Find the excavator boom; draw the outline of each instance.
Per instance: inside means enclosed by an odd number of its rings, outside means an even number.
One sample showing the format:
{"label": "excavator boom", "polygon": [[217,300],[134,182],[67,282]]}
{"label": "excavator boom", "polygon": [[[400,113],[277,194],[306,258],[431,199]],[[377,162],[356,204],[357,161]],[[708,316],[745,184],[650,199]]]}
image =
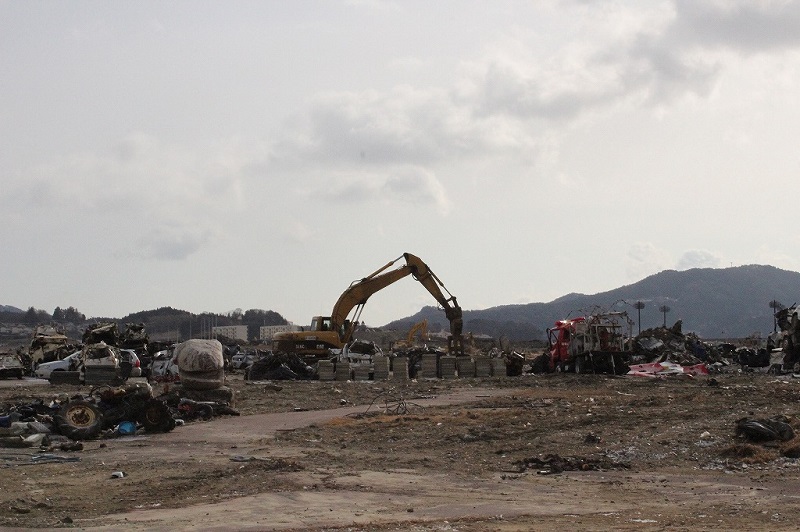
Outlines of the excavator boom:
{"label": "excavator boom", "polygon": [[[318,355],[329,348],[341,348],[351,340],[362,310],[368,299],[374,294],[410,274],[427,289],[443,309],[450,323],[450,332],[449,351],[453,354],[463,354],[462,330],[463,326],[462,311],[454,296],[448,292],[441,281],[420,258],[405,252],[402,256],[388,263],[368,276],[353,282],[341,295],[334,306],[330,318],[315,318],[314,323],[320,325],[312,331],[276,334],[275,347],[280,350],[305,351]],[[389,269],[401,259],[405,259],[405,264],[393,270]],[[354,317],[348,318],[355,308]]]}
{"label": "excavator boom", "polygon": [[[451,335],[461,337],[463,325],[461,308],[457,304],[456,298],[447,292],[449,297],[445,296],[442,290],[447,291],[444,285],[421,259],[409,253],[404,254],[367,277],[353,283],[340,297],[334,306],[331,317],[334,327],[346,326],[343,342],[348,342],[351,338],[354,324],[348,321],[347,317],[353,309],[358,307],[357,316],[361,315],[360,310],[373,294],[410,274],[425,287],[443,308],[450,323]],[[389,267],[398,262],[401,258],[405,258],[406,264],[394,270],[386,271]]]}

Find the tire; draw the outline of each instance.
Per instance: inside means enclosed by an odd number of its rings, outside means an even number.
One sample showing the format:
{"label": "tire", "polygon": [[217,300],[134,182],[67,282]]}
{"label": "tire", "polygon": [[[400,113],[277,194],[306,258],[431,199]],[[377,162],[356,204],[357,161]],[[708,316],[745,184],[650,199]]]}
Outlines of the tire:
{"label": "tire", "polygon": [[83,401],[73,401],[63,406],[54,417],[55,424],[61,434],[73,440],[80,440],[91,439],[97,436],[102,430],[103,414],[96,406],[91,403]]}
{"label": "tire", "polygon": [[147,432],[168,432],[175,428],[176,424],[168,406],[163,402],[156,399],[150,399],[144,406],[139,417],[139,421]]}
{"label": "tire", "polygon": [[209,421],[213,418],[214,414],[213,406],[206,404],[197,405],[197,413],[200,418],[205,421]]}

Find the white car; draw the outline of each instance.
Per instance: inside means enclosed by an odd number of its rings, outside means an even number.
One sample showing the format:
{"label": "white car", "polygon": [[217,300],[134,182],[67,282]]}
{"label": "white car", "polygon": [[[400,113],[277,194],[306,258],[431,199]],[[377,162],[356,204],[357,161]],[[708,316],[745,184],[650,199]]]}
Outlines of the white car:
{"label": "white car", "polygon": [[236,370],[241,369],[246,369],[254,363],[259,357],[257,353],[238,353],[231,358],[231,363],[232,369]]}
{"label": "white car", "polygon": [[174,355],[174,349],[170,349],[157,352],[154,356],[150,366],[149,378],[154,381],[159,382],[169,382],[178,380],[179,374],[178,367]]}
{"label": "white car", "polygon": [[120,362],[129,362],[131,365],[131,371],[128,377],[141,377],[142,373],[141,362],[134,350],[130,349],[119,349],[120,358]]}
{"label": "white car", "polygon": [[77,351],[61,360],[43,363],[39,364],[34,371],[34,377],[45,379],[49,379],[52,372],[57,371],[74,371],[78,369],[78,366],[81,360],[82,351]]}

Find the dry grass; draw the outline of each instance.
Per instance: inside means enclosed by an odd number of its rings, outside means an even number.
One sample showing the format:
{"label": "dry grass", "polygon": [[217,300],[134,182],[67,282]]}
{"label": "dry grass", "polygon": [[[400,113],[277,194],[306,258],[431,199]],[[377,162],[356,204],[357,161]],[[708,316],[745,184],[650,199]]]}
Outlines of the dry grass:
{"label": "dry grass", "polygon": [[720,454],[723,458],[734,459],[747,464],[760,464],[767,463],[777,458],[779,454],[777,450],[746,443],[738,443],[726,447],[721,450]]}

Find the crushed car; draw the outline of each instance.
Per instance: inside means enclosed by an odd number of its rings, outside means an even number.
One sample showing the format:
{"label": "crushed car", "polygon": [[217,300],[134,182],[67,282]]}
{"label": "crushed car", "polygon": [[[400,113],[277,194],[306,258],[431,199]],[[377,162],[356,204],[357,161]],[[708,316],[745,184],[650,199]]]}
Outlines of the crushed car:
{"label": "crushed car", "polygon": [[39,325],[34,331],[28,351],[28,355],[33,365],[43,362],[48,362],[61,359],[74,352],[77,347],[77,343],[73,342],[65,335],[63,330],[55,326]]}
{"label": "crushed car", "polygon": [[16,353],[3,352],[0,355],[0,378],[4,379],[9,378],[13,378],[22,379],[24,374],[24,366],[22,361]]}
{"label": "crushed car", "polygon": [[174,355],[174,344],[173,346],[155,353],[149,367],[148,377],[151,381],[158,382],[174,382],[180,380],[179,371]]}
{"label": "crushed car", "polygon": [[232,370],[247,370],[260,356],[258,352],[251,352],[241,351],[231,356],[231,366]]}

